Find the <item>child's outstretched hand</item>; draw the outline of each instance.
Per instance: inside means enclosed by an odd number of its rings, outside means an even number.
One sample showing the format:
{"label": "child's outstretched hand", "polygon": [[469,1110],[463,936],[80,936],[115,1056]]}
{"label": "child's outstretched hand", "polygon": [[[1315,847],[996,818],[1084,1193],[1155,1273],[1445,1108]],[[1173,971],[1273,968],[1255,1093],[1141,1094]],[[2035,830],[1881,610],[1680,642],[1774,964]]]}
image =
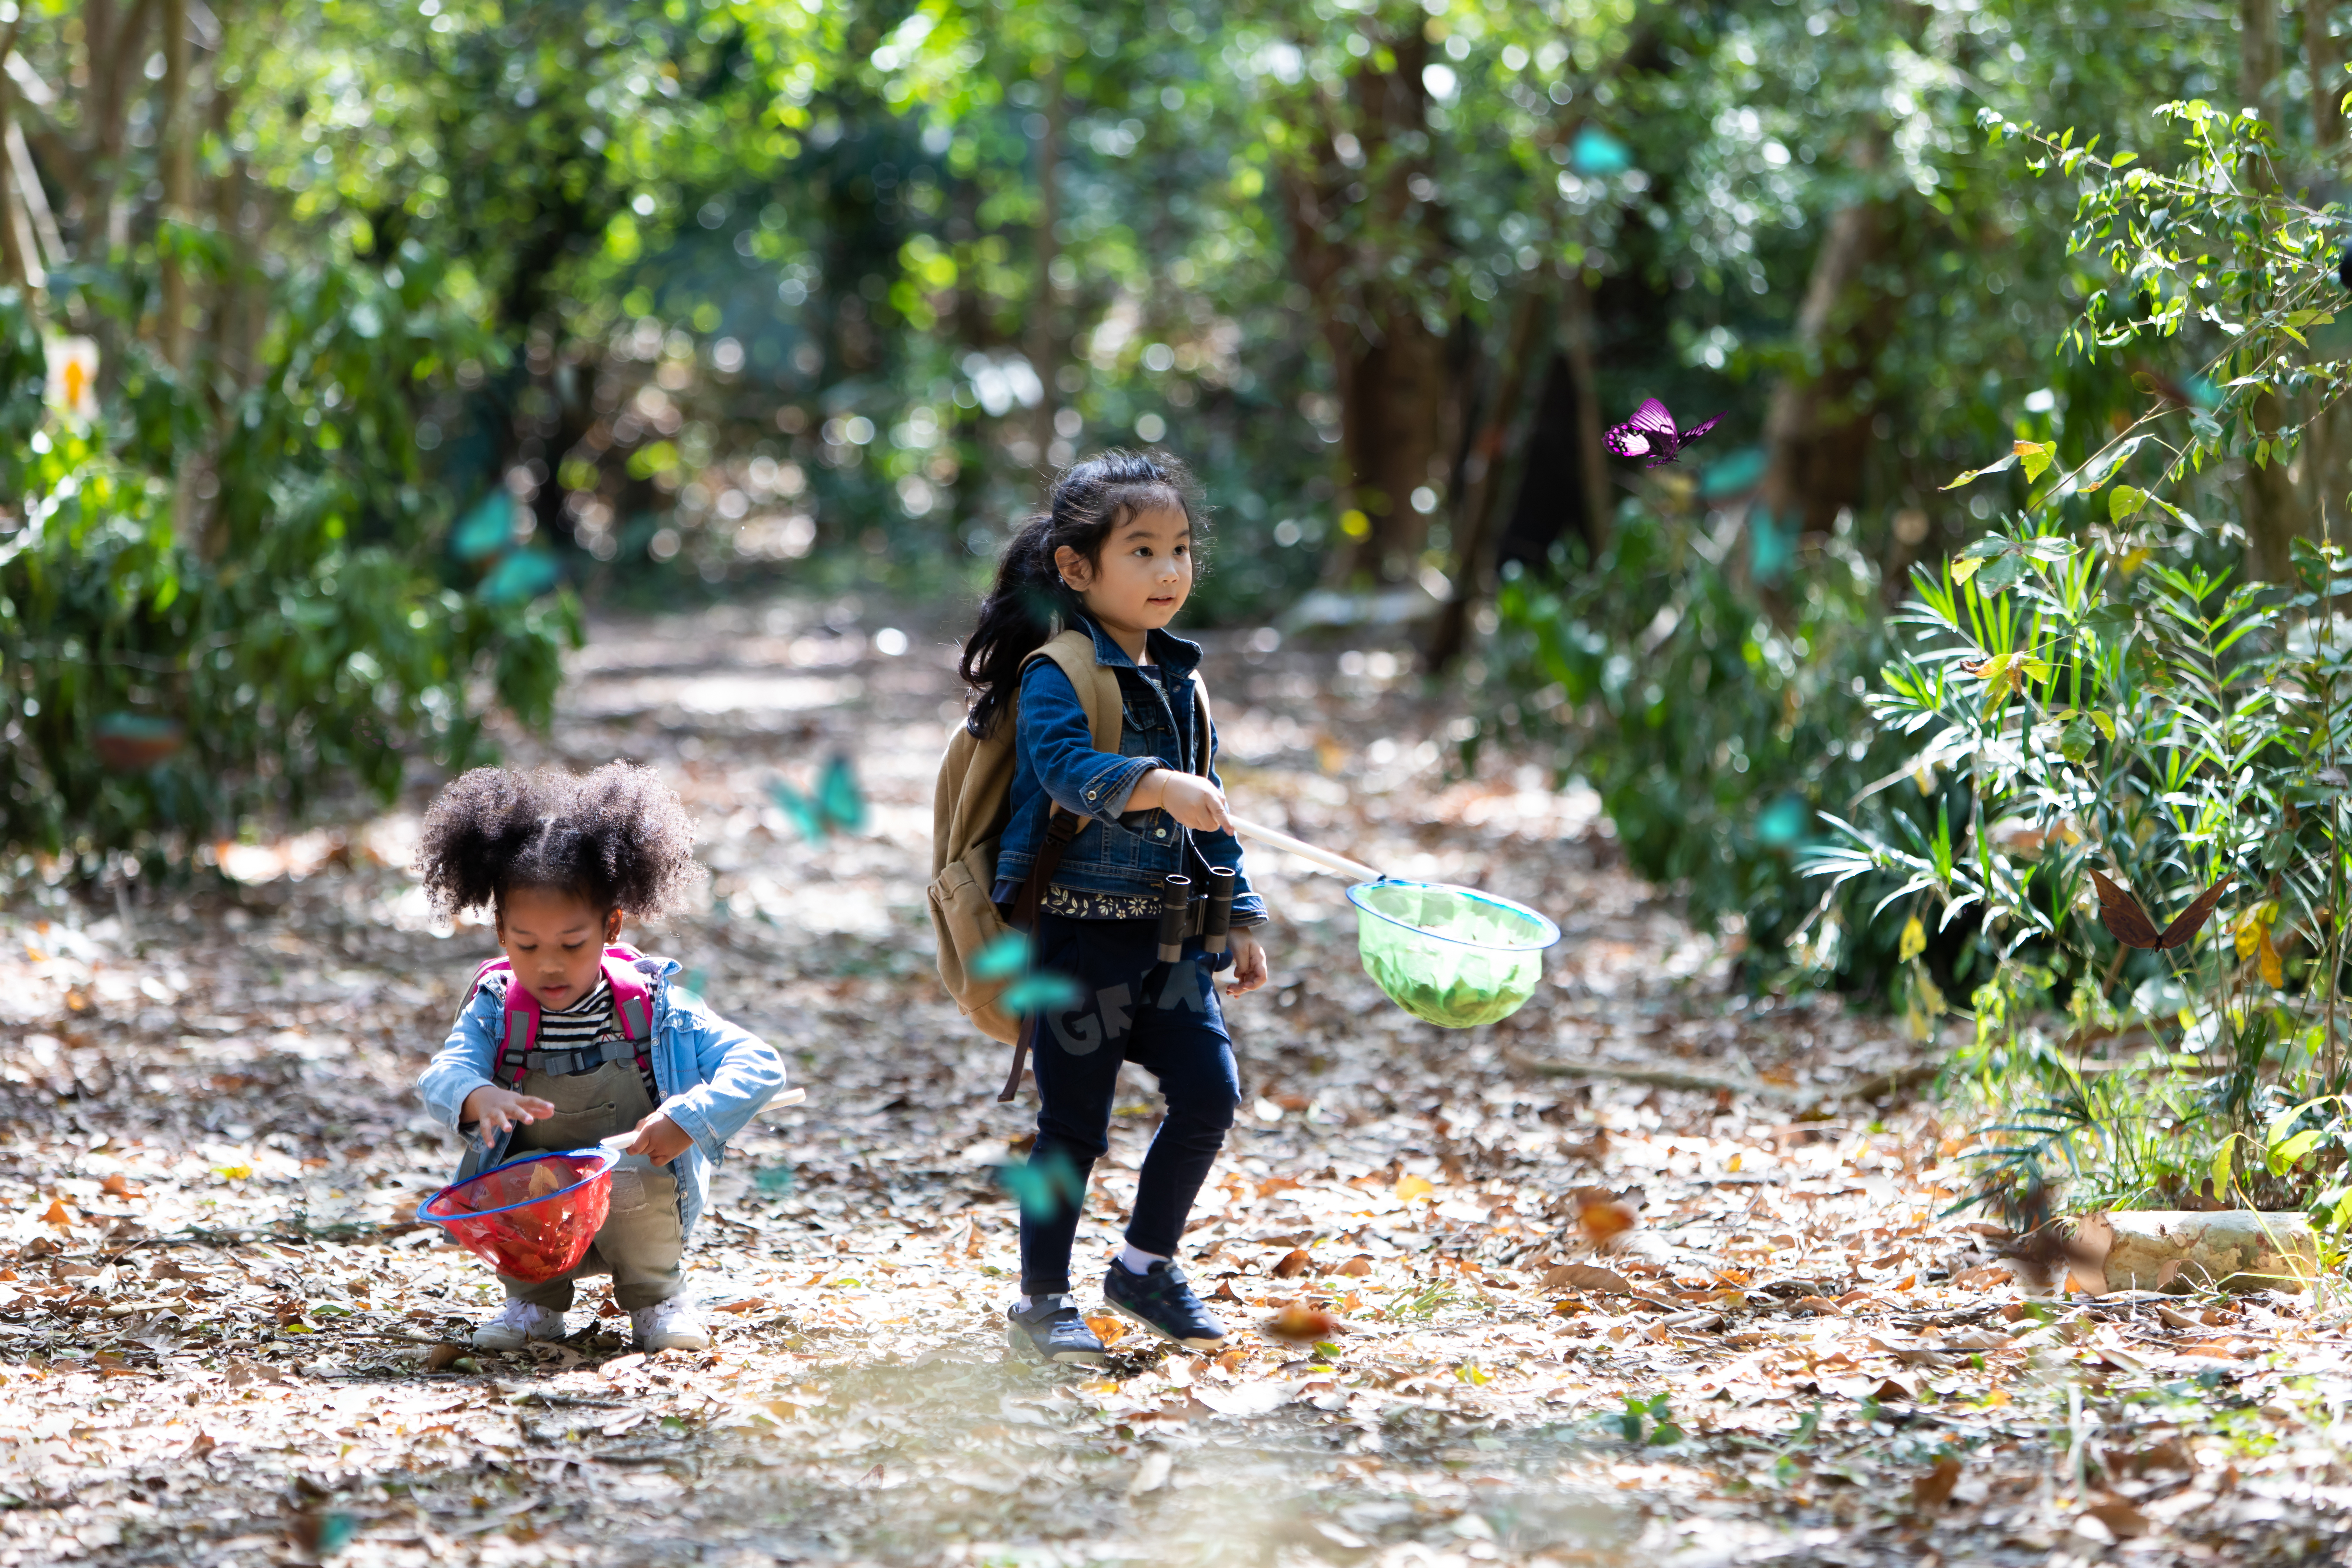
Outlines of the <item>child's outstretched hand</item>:
{"label": "child's outstretched hand", "polygon": [[547,1100],[488,1084],[474,1089],[462,1103],[460,1120],[476,1123],[478,1134],[485,1144],[491,1144],[511,1126],[528,1123],[556,1113],[556,1108]]}
{"label": "child's outstretched hand", "polygon": [[651,1112],[637,1124],[635,1140],[620,1150],[621,1153],[645,1156],[656,1164],[667,1164],[691,1147],[692,1138],[675,1122],[659,1111]]}
{"label": "child's outstretched hand", "polygon": [[1129,809],[1162,808],[1186,827],[1203,832],[1232,829],[1224,791],[1205,778],[1161,768],[1148,773],[1129,795]]}
{"label": "child's outstretched hand", "polygon": [[1231,980],[1226,988],[1227,994],[1235,996],[1265,985],[1270,978],[1270,971],[1264,947],[1246,931],[1235,931],[1231,933],[1229,946],[1234,957]]}

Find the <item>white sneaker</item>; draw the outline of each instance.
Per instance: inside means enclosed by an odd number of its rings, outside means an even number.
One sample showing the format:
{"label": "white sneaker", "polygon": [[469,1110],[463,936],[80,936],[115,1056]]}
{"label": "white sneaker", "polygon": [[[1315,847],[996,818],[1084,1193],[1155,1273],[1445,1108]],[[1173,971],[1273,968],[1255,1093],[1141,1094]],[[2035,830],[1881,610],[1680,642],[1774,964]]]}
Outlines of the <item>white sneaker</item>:
{"label": "white sneaker", "polygon": [[691,1302],[681,1296],[630,1312],[638,1347],[650,1352],[674,1349],[697,1350],[708,1348],[711,1341],[707,1328]]}
{"label": "white sneaker", "polygon": [[493,1351],[513,1351],[521,1349],[529,1340],[555,1341],[566,1337],[565,1314],[551,1311],[522,1300],[509,1298],[496,1316],[480,1325],[472,1335],[472,1344],[478,1348]]}

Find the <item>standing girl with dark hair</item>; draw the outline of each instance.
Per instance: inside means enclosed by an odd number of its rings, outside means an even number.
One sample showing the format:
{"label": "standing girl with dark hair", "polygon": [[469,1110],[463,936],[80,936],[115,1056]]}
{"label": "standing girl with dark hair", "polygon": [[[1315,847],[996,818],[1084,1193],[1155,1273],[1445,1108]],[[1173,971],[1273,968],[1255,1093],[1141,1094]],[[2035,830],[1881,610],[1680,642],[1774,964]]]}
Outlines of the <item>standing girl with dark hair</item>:
{"label": "standing girl with dark hair", "polygon": [[[1168,1109],[1139,1171],[1135,1212],[1103,1282],[1107,1304],[1163,1338],[1205,1350],[1225,1334],[1173,1262],[1191,1207],[1232,1123],[1240,1093],[1232,1046],[1201,937],[1188,938],[1177,963],[1162,962],[1158,924],[1164,879],[1223,868],[1235,873],[1229,995],[1265,984],[1266,959],[1251,931],[1265,916],[1244,878],[1213,762],[1216,741],[1194,678],[1202,649],[1165,630],[1190,595],[1204,528],[1189,475],[1163,455],[1109,451],[1071,466],[1053,484],[1048,510],[1025,523],[1007,547],[960,668],[978,693],[966,723],[976,736],[1014,724],[1014,765],[992,896],[1010,908],[1032,873],[1056,807],[1082,820],[1039,893],[1033,950],[1039,967],[1076,980],[1079,1003],[1041,1015],[1030,1027],[1041,1107],[1030,1161],[1055,1194],[1049,1206],[1023,1205],[1021,1294],[1008,1312],[1008,1339],[1016,1352],[1048,1362],[1100,1363],[1105,1352],[1072,1298],[1070,1258],[1088,1171],[1106,1150],[1118,1068],[1129,1060],[1156,1075]],[[1090,634],[1097,666],[1115,673],[1120,703],[1119,751],[1097,752],[1078,691],[1055,661],[1030,658],[1065,626]]]}
{"label": "standing girl with dark hair", "polygon": [[681,1254],[707,1200],[709,1174],[726,1144],[783,1084],[783,1066],[772,1047],[671,986],[680,964],[617,943],[625,918],[658,919],[700,874],[690,855],[694,834],[677,798],[650,769],[615,763],[583,777],[474,769],[446,788],[426,815],[419,857],[425,888],[438,911],[489,908],[504,959],[483,964],[447,1041],[420,1078],[419,1095],[435,1118],[469,1137],[457,1182],[525,1153],[587,1147],[623,1131],[635,1131],[614,1173],[609,1215],[581,1266],[540,1284],[502,1277],[506,1302],[472,1337],[485,1350],[519,1350],[530,1340],[561,1340],[578,1276],[610,1273],[616,1304],[630,1314],[637,1344],[649,1351],[705,1348],[709,1337],[685,1290]]}

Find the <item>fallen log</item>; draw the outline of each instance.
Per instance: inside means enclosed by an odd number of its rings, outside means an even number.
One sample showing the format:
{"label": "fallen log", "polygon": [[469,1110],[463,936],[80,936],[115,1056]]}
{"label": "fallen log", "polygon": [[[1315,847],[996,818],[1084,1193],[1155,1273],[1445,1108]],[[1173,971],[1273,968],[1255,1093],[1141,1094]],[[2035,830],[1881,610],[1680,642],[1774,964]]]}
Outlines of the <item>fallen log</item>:
{"label": "fallen log", "polygon": [[2318,1273],[2316,1238],[2305,1214],[2232,1210],[2209,1211],[2118,1211],[2088,1215],[2077,1224],[2068,1247],[2070,1266],[2080,1282],[2103,1281],[2104,1290],[2150,1289],[2183,1294],[2198,1289],[2248,1290],[2274,1288],[2297,1291],[2311,1287]]}
{"label": "fallen log", "polygon": [[1825,1100],[1873,1100],[1906,1091],[1932,1080],[1940,1069],[1937,1065],[1916,1064],[1833,1088],[1796,1088],[1750,1077],[1728,1077],[1675,1068],[1627,1067],[1594,1062],[1570,1062],[1539,1059],[1506,1047],[1501,1053],[1507,1066],[1542,1077],[1592,1079],[1701,1092],[1728,1092],[1786,1104],[1811,1104]]}

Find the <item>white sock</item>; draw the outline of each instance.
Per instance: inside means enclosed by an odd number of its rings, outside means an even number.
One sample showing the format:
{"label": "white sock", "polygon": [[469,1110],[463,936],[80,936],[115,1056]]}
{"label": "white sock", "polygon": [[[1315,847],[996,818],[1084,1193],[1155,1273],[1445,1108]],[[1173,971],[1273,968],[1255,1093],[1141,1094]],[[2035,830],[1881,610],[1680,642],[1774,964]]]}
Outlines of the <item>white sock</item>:
{"label": "white sock", "polygon": [[1153,1264],[1171,1261],[1168,1257],[1144,1252],[1129,1243],[1123,1245],[1118,1258],[1119,1265],[1131,1274],[1141,1275],[1148,1273]]}
{"label": "white sock", "polygon": [[1072,1299],[1069,1295],[1057,1295],[1042,1298],[1034,1298],[1026,1294],[1016,1297],[1013,1310],[1025,1313],[1033,1310],[1040,1300],[1054,1305],[1057,1310],[1071,1304]]}

